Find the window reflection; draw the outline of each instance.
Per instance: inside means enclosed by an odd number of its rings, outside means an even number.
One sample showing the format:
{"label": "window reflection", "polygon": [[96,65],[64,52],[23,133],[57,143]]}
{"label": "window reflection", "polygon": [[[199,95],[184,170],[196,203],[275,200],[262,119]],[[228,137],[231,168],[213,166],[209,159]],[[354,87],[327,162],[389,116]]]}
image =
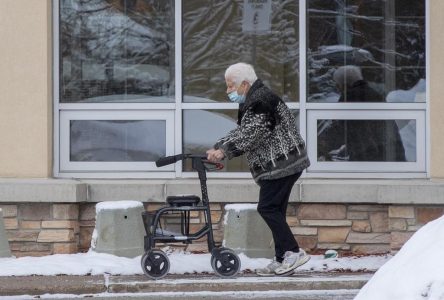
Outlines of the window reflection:
{"label": "window reflection", "polygon": [[174,0],[60,0],[60,102],[172,102],[174,94]]}
{"label": "window reflection", "polygon": [[[235,129],[237,125],[238,110],[183,110],[183,153],[199,153],[203,154],[214,145],[217,140],[225,135],[231,130]],[[230,160],[225,159],[223,162],[225,166],[223,171],[232,172],[248,172],[249,170],[248,164],[243,155]],[[192,171],[191,165],[184,163],[184,171]],[[299,110],[292,110],[292,112],[299,122]]]}
{"label": "window reflection", "polygon": [[369,1],[347,0],[309,0],[307,13],[308,29],[307,69],[308,73],[308,102],[338,102],[341,95],[333,79],[333,74],[338,67],[348,65],[355,65],[361,67],[363,76],[371,88],[377,93],[373,99],[356,100],[360,102],[368,101],[379,102],[425,102],[425,1],[387,1],[379,0]]}
{"label": "window reflection", "polygon": [[[225,135],[231,130],[235,129],[237,126],[237,110],[183,110],[183,153],[197,153],[203,154],[214,145],[217,140]],[[234,158],[231,160],[225,159],[222,163],[226,166],[222,171],[233,172],[248,172],[249,170],[248,164],[245,158],[242,156]],[[183,166],[183,171],[192,171],[191,165],[189,163],[185,162]]]}
{"label": "window reflection", "polygon": [[412,162],[416,161],[416,120],[318,120],[317,124],[318,130],[318,161],[359,161],[366,162],[370,161],[385,162],[400,162],[407,161]]}
{"label": "window reflection", "polygon": [[275,0],[255,1],[233,0],[188,0],[182,2],[183,18],[183,70],[184,102],[224,102],[228,101],[225,91],[224,71],[230,65],[240,61],[253,64],[259,78],[286,101],[298,101],[299,94],[298,83],[299,50],[298,25],[298,1],[290,0]]}
{"label": "window reflection", "polygon": [[74,120],[70,122],[70,161],[85,162],[123,162],[146,161],[154,161],[166,155],[166,121],[142,120]]}

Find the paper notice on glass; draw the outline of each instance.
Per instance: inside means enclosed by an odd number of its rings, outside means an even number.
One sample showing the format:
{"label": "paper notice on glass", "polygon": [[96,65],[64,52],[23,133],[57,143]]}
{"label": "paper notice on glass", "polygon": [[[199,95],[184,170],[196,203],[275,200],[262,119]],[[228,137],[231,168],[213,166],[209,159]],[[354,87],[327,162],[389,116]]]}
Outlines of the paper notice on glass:
{"label": "paper notice on glass", "polygon": [[242,31],[245,32],[260,33],[258,32],[264,33],[269,32],[271,28],[271,15],[272,11],[271,6],[271,0],[244,0],[243,18]]}

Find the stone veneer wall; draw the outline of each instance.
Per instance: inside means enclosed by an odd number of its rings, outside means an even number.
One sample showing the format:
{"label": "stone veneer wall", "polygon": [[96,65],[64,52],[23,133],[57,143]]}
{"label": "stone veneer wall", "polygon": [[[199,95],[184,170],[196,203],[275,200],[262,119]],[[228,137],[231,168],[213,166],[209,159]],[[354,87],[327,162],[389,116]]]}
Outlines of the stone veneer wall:
{"label": "stone veneer wall", "polygon": [[370,205],[342,204],[303,204],[296,206],[292,205],[290,214],[295,216],[289,216],[288,221],[296,237],[302,248],[310,250],[319,250],[333,249],[356,254],[370,254],[385,253],[399,250],[406,241],[422,226],[428,222],[441,216],[444,212],[444,207],[425,206]]}
{"label": "stone veneer wall", "polygon": [[[420,227],[444,214],[444,206],[396,205],[344,204],[298,204],[289,204],[287,220],[300,246],[312,253],[322,252],[326,249],[336,249],[343,253],[368,254],[385,253],[398,250]],[[17,257],[26,256],[38,256],[61,253],[68,253],[85,252],[89,249],[92,234],[95,224],[95,203],[60,204],[38,203],[0,204],[3,210],[4,220],[12,253]],[[215,241],[220,244],[223,239],[223,226],[224,204],[212,202],[211,207]],[[194,211],[191,215],[190,231],[195,232],[201,227],[204,221],[203,214]],[[182,244],[172,244],[192,251],[206,251],[207,245],[204,239],[197,243],[186,246]],[[154,211],[164,205],[159,203],[144,203],[147,211]],[[170,217],[165,222],[164,226],[177,226],[178,218]]]}
{"label": "stone veneer wall", "polygon": [[79,204],[73,204],[28,203],[12,204],[14,203],[6,204],[1,203],[0,207],[3,211],[3,218],[12,254],[18,257],[27,256],[40,256],[59,253],[76,253],[79,248]]}

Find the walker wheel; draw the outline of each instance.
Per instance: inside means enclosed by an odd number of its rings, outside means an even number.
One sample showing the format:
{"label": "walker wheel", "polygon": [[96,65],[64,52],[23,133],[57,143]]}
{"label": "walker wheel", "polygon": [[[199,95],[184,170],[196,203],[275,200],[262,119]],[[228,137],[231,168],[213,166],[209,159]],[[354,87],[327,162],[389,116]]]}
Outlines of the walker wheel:
{"label": "walker wheel", "polygon": [[234,277],[239,271],[241,267],[241,262],[237,254],[232,250],[227,248],[223,248],[219,251],[215,251],[212,255],[211,260],[211,265],[216,274],[221,277],[226,278]]}
{"label": "walker wheel", "polygon": [[164,277],[168,274],[170,267],[170,262],[168,257],[163,251],[154,249],[156,250],[151,250],[142,255],[141,262],[142,268],[145,275],[152,279],[160,279]]}

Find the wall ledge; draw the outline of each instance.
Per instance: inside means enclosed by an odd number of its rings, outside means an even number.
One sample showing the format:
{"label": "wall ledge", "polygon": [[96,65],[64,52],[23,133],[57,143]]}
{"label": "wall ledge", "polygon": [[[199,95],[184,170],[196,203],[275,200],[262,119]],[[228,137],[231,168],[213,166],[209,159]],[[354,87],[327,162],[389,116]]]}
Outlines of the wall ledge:
{"label": "wall ledge", "polygon": [[[57,203],[114,201],[119,200],[133,200],[162,203],[167,195],[190,194],[201,195],[198,179],[128,180],[86,180],[52,179],[0,179],[0,203],[29,202],[46,202]],[[291,195],[290,202],[306,203],[352,203],[436,205],[444,204],[444,180],[436,179],[386,179],[382,180],[368,179],[301,179],[294,187]],[[231,203],[240,202],[256,202],[259,194],[259,187],[250,179],[208,179],[208,189],[211,202]]]}
{"label": "wall ledge", "polygon": [[87,185],[76,180],[44,179],[8,179],[0,178],[0,203],[9,202],[45,202],[58,203],[85,202],[87,199]]}

